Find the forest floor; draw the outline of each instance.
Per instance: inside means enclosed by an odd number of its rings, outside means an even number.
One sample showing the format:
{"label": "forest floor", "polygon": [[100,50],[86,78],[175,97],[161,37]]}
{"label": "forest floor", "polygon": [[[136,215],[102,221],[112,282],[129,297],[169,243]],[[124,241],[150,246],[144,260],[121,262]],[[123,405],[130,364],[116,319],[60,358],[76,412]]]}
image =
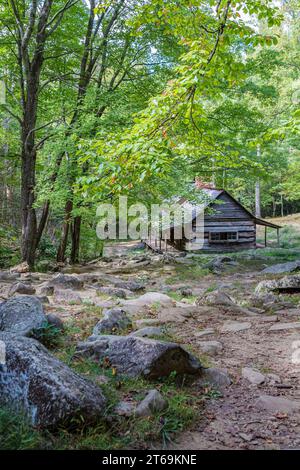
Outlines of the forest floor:
{"label": "forest floor", "polygon": [[[174,401],[168,415],[169,423],[165,430],[156,434],[151,429],[154,425],[151,420],[135,421],[132,426],[127,419],[117,437],[106,434],[106,438],[69,438],[52,445],[59,448],[137,448],[208,449],[300,449],[300,364],[294,363],[297,343],[300,339],[300,323],[289,325],[300,320],[300,293],[292,295],[281,295],[281,303],[272,305],[255,313],[232,310],[225,305],[209,306],[186,318],[169,318],[162,321],[166,339],[180,343],[199,358],[204,366],[217,368],[225,371],[231,379],[231,386],[209,387],[203,392],[197,384],[185,386],[173,393],[173,384],[169,389],[166,383],[154,383]],[[231,261],[218,264],[215,270],[210,267],[221,258],[217,255],[188,256],[175,260],[163,260],[161,256],[144,251],[134,251],[134,243],[113,244],[107,247],[106,255],[112,257],[97,263],[65,269],[65,273],[74,273],[83,277],[90,274],[102,280],[107,276],[114,276],[122,280],[132,280],[143,282],[147,292],[156,292],[169,295],[173,300],[195,306],[198,298],[210,292],[219,291],[226,293],[242,308],[252,308],[255,287],[261,280],[279,278],[284,275],[260,274],[264,268],[277,263],[300,259],[300,249],[295,240],[295,232],[285,231],[287,248],[272,247],[229,255]],[[54,296],[48,296],[49,303],[44,304],[46,313],[54,313],[62,319],[67,326],[68,337],[54,353],[65,361],[69,361],[77,341],[88,337],[102,314],[102,309],[120,305],[120,299],[112,295],[99,295],[92,285],[86,284],[83,290],[59,292]],[[105,373],[115,386],[116,382],[109,372],[97,369],[89,364],[80,363],[73,365],[77,370],[93,380]],[[130,399],[145,387],[145,383],[129,383],[119,387],[117,400]],[[134,320],[149,319],[161,325],[160,305],[153,305],[136,316]],[[52,278],[54,274],[44,273],[21,275],[38,290],[40,284]],[[261,373],[263,378],[260,384],[252,384],[243,373],[243,367]],[[208,341],[219,342],[221,349],[212,353],[203,353],[203,343]],[[0,282],[0,296],[5,299],[12,282]],[[276,398],[286,398],[279,406]],[[282,329],[272,329],[275,325],[282,325]],[[162,422],[160,416],[155,424]]]}

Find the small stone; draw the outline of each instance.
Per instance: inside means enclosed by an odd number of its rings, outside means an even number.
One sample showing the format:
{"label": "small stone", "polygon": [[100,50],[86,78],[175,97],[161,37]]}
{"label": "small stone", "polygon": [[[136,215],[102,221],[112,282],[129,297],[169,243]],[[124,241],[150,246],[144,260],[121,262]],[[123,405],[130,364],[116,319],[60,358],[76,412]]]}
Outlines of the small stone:
{"label": "small stone", "polygon": [[239,435],[245,442],[249,442],[253,440],[253,434],[240,433]]}
{"label": "small stone", "polygon": [[251,323],[247,322],[241,322],[227,321],[222,327],[220,331],[223,333],[232,332],[237,332],[246,330],[250,328],[251,328]]}
{"label": "small stone", "polygon": [[93,330],[93,335],[98,335],[104,333],[112,333],[116,330],[120,330],[128,328],[132,326],[132,323],[125,311],[119,308],[111,308],[113,309],[104,310],[104,316],[95,326]]}
{"label": "small stone", "polygon": [[160,412],[164,410],[168,407],[168,403],[166,399],[162,396],[160,392],[154,389],[149,391],[143,401],[136,407],[135,415],[139,417],[144,416],[150,416],[155,413]]}
{"label": "small stone", "polygon": [[266,376],[270,382],[274,384],[278,384],[281,383],[281,379],[277,374],[269,373],[267,374],[266,375]]}
{"label": "small stone", "polygon": [[260,372],[250,368],[246,367],[244,368],[242,368],[242,376],[247,380],[253,385],[260,385],[265,382],[265,376],[261,373]]}
{"label": "small stone", "polygon": [[187,288],[183,288],[180,290],[180,294],[184,297],[189,297],[193,295],[193,293],[192,289]]}
{"label": "small stone", "polygon": [[106,384],[109,383],[109,378],[107,376],[103,375],[100,375],[95,378],[95,382],[100,385]]}
{"label": "small stone", "polygon": [[221,343],[217,341],[201,341],[203,342],[199,342],[198,344],[202,352],[206,354],[214,356],[215,355],[219,353],[223,350],[223,347]]}
{"label": "small stone", "polygon": [[118,403],[114,410],[117,415],[122,416],[129,417],[133,415],[134,413],[134,404],[131,402],[126,401],[122,401]]}
{"label": "small stone", "polygon": [[215,368],[206,368],[208,369],[203,369],[200,380],[197,382],[202,386],[208,384],[206,383],[212,384],[212,385],[222,389],[224,387],[229,386],[232,382],[232,381],[226,371],[224,370],[219,369]]}

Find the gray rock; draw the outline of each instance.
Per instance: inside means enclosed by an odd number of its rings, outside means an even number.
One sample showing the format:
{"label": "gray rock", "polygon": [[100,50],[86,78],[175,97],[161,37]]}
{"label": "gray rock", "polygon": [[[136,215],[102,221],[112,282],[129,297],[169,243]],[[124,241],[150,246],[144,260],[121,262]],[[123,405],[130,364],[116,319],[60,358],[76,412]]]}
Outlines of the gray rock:
{"label": "gray rock", "polygon": [[193,293],[192,289],[187,288],[183,288],[180,290],[180,294],[184,297],[189,297],[193,295]]}
{"label": "gray rock", "polygon": [[271,280],[267,280],[260,282],[257,286],[255,290],[255,294],[262,295],[269,292],[276,293],[284,293],[282,294],[295,293],[300,292],[300,275],[291,275],[289,276],[285,276],[280,279]]}
{"label": "gray rock", "polygon": [[17,297],[13,297],[6,301],[0,304],[0,331],[5,331],[20,335],[28,336],[34,329],[41,328],[46,321],[46,319],[41,302],[36,297],[30,296],[19,296]]}
{"label": "gray rock", "polygon": [[278,297],[272,293],[271,292],[269,293],[265,293],[267,294],[261,293],[260,295],[256,294],[251,296],[250,299],[251,302],[254,307],[262,308],[262,307],[267,309],[270,308],[274,308],[274,304],[278,301]]}
{"label": "gray rock", "polygon": [[288,414],[298,412],[300,411],[300,402],[295,400],[289,399],[279,396],[261,395],[256,401],[254,405],[257,409],[273,412],[280,412]]}
{"label": "gray rock", "polygon": [[160,392],[155,389],[148,391],[146,397],[142,401],[137,407],[135,411],[135,415],[139,417],[146,416],[151,416],[151,415],[165,410],[168,406],[168,401],[162,396]]}
{"label": "gray rock", "polygon": [[246,368],[242,368],[242,377],[249,381],[252,385],[260,385],[264,383],[266,378],[265,375],[264,375],[258,371],[255,370],[248,367],[244,367]]}
{"label": "gray rock", "polygon": [[127,281],[119,280],[114,280],[114,282],[113,283],[115,287],[123,289],[133,291],[131,292],[136,292],[144,290],[144,288],[145,288],[143,284],[139,282],[131,280]]}
{"label": "gray rock", "polygon": [[289,322],[284,323],[278,323],[271,326],[268,331],[280,331],[289,330],[300,329],[300,322]]}
{"label": "gray rock", "polygon": [[84,284],[82,280],[80,280],[78,276],[72,275],[67,275],[60,273],[55,276],[48,282],[48,286],[53,287],[58,287],[62,289],[74,289],[78,290],[83,288]]}
{"label": "gray rock", "polygon": [[0,340],[5,344],[6,360],[5,364],[0,366],[0,399],[3,404],[7,404],[27,414],[32,424],[41,428],[48,428],[55,429],[61,425],[65,427],[75,427],[77,422],[87,425],[98,422],[102,415],[105,405],[105,400],[98,386],[88,381],[73,371],[66,365],[49,353],[44,346],[32,339],[23,337],[18,337],[5,333],[0,333]]}
{"label": "gray rock", "polygon": [[36,290],[29,284],[27,284],[20,282],[17,283],[12,285],[10,289],[8,294],[9,296],[13,296],[14,294],[31,295],[35,294]]}
{"label": "gray rock", "polygon": [[158,319],[159,323],[183,323],[196,314],[198,314],[198,307],[193,306],[188,304],[184,306],[166,307],[159,309],[158,315]]}
{"label": "gray rock", "polygon": [[72,290],[68,288],[64,289],[61,289],[55,288],[54,296],[56,301],[64,303],[69,303],[80,304],[82,301],[82,299],[78,292]]}
{"label": "gray rock", "polygon": [[118,415],[120,416],[129,417],[134,415],[135,407],[134,403],[129,401],[124,401],[126,400],[119,402],[115,408],[114,407],[114,412]]}
{"label": "gray rock", "polygon": [[115,296],[119,298],[126,299],[128,290],[123,289],[114,287],[99,287],[96,292],[99,294],[105,294],[111,296]]}
{"label": "gray rock", "polygon": [[277,264],[268,267],[261,271],[261,274],[268,274],[268,273],[272,274],[291,273],[295,272],[300,271],[300,260],[296,261]]}
{"label": "gray rock", "polygon": [[49,286],[48,283],[42,283],[44,284],[40,285],[38,290],[39,294],[39,295],[52,296],[54,293],[54,286]]}
{"label": "gray rock", "polygon": [[208,383],[216,387],[221,389],[230,385],[231,385],[232,381],[226,371],[220,369],[214,368],[205,368],[207,369],[203,369],[200,380],[198,381],[199,385],[205,385]]}
{"label": "gray rock", "polygon": [[119,308],[113,308],[108,310],[104,310],[104,316],[95,326],[93,330],[93,335],[99,335],[103,333],[112,333],[116,330],[123,330],[132,327],[132,323],[130,319],[127,315],[125,311]]}
{"label": "gray rock", "polygon": [[212,328],[206,328],[206,329],[195,332],[194,335],[196,337],[201,337],[215,334],[215,330]]}
{"label": "gray rock", "polygon": [[12,273],[8,271],[3,271],[1,272],[0,273],[0,281],[12,281],[17,279],[20,278],[20,273]]}
{"label": "gray rock", "polygon": [[246,330],[252,327],[250,322],[242,322],[228,321],[222,326],[220,331],[223,333],[228,333],[233,332],[233,333]]}
{"label": "gray rock", "polygon": [[124,309],[133,314],[143,311],[143,309],[148,308],[152,306],[163,307],[171,307],[176,305],[176,302],[167,295],[159,292],[148,292],[136,299],[133,299],[122,301],[122,305]]}
{"label": "gray rock", "polygon": [[62,331],[64,330],[64,322],[57,316],[54,314],[50,313],[46,315],[46,319],[49,324],[58,329]]}
{"label": "gray rock", "polygon": [[200,362],[193,356],[176,343],[171,343],[131,336],[120,336],[104,335],[92,340],[79,343],[75,353],[75,357],[90,357],[98,361],[102,362],[104,358],[108,359],[111,365],[115,367],[119,373],[134,377],[141,376],[148,378],[156,378],[168,375],[175,370],[178,374],[198,374],[202,369]]}
{"label": "gray rock", "polygon": [[36,296],[37,299],[43,304],[48,304],[50,303],[48,297],[46,296]]}
{"label": "gray rock", "polygon": [[100,375],[96,377],[94,381],[99,385],[101,385],[108,384],[110,381],[108,377],[104,375]]}
{"label": "gray rock", "polygon": [[210,305],[223,305],[230,306],[235,305],[233,301],[229,295],[219,290],[216,290],[205,294],[201,297],[197,299],[196,303],[199,305],[205,304]]}
{"label": "gray rock", "polygon": [[163,335],[163,332],[161,328],[159,327],[153,327],[149,326],[151,327],[145,327],[131,333],[130,332],[130,336],[147,337],[156,336],[158,337]]}
{"label": "gray rock", "polygon": [[222,344],[220,342],[216,341],[202,341],[198,343],[197,343],[203,353],[214,356],[221,352],[222,352],[223,348]]}
{"label": "gray rock", "polygon": [[156,319],[150,318],[147,318],[143,319],[135,320],[135,323],[136,327],[142,329],[142,328],[151,327],[155,325],[158,325],[159,321]]}

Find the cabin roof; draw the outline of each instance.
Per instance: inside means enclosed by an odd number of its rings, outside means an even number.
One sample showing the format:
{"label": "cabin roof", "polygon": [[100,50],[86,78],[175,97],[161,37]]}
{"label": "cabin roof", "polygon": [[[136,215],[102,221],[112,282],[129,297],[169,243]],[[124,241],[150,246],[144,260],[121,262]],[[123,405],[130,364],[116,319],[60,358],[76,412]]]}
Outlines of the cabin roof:
{"label": "cabin roof", "polygon": [[[204,203],[204,208],[209,207],[215,201],[223,194],[225,194],[228,196],[246,212],[253,220],[257,225],[261,225],[266,226],[273,228],[282,228],[279,225],[272,223],[260,218],[256,217],[229,193],[225,189],[221,189],[201,188],[201,190],[206,196]],[[185,197],[179,200],[179,204],[190,204]]]}

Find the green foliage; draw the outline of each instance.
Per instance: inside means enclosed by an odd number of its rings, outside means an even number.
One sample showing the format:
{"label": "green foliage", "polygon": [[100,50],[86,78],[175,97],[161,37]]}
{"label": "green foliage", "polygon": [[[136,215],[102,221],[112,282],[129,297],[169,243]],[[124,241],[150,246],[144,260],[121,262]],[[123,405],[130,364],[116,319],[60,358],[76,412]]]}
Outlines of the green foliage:
{"label": "green foliage", "polygon": [[42,439],[38,432],[29,425],[27,418],[6,407],[0,407],[0,450],[20,450],[39,449],[42,443]]}
{"label": "green foliage", "polygon": [[46,322],[39,328],[37,328],[32,331],[31,336],[36,339],[49,349],[53,349],[58,347],[61,344],[62,340],[62,333],[61,329],[56,327],[52,324]]}

